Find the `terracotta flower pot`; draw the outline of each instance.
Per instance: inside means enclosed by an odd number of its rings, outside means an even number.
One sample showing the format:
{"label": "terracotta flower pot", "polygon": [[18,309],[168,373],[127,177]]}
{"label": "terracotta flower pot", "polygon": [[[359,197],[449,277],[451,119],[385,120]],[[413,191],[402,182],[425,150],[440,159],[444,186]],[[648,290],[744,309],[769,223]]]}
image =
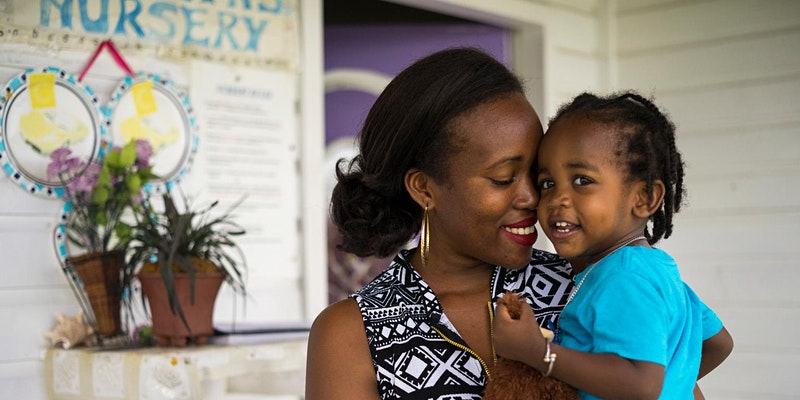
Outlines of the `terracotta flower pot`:
{"label": "terracotta flower pot", "polygon": [[74,257],[69,257],[67,260],[81,281],[85,292],[90,304],[92,313],[96,322],[95,328],[101,337],[113,337],[122,333],[121,324],[121,289],[120,274],[125,263],[123,250],[105,252],[94,252]]}
{"label": "terracotta flower pot", "polygon": [[225,275],[221,272],[197,272],[195,276],[195,291],[194,302],[191,301],[190,278],[189,273],[174,273],[176,293],[187,322],[188,328],[178,313],[173,313],[169,304],[169,298],[163,281],[159,273],[139,273],[138,277],[141,283],[143,292],[147,298],[153,323],[153,334],[157,344],[161,346],[169,346],[182,347],[190,343],[201,345],[206,343],[209,336],[213,334],[213,313],[215,301]]}

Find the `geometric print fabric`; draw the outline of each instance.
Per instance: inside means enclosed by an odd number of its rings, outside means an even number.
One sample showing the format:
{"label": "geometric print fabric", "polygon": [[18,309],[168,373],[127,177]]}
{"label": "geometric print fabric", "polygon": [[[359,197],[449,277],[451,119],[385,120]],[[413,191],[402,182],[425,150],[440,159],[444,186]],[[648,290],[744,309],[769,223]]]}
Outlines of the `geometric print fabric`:
{"label": "geometric print fabric", "polygon": [[[468,347],[447,319],[433,291],[407,262],[412,250],[401,250],[387,269],[352,296],[358,302],[365,326],[380,393],[382,399],[401,399],[480,400],[486,380],[486,374],[477,356],[459,346]],[[566,261],[551,253],[534,250],[531,261],[527,267],[515,270],[495,266],[491,284],[492,302],[508,290],[522,293],[534,310],[541,327],[555,326],[557,318],[573,285],[571,268]],[[449,343],[439,332],[458,344]]]}

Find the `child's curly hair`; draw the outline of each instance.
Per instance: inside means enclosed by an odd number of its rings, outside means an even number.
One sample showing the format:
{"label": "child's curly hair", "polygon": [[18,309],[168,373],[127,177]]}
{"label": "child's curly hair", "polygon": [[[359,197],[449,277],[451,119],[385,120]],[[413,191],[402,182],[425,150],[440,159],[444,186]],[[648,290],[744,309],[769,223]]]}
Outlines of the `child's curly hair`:
{"label": "child's curly hair", "polygon": [[684,164],[675,144],[675,127],[668,117],[650,100],[631,90],[606,97],[600,97],[586,92],[578,96],[571,102],[561,107],[550,122],[550,127],[566,116],[581,116],[615,129],[618,139],[617,155],[627,168],[630,180],[641,179],[646,182],[648,194],[653,195],[653,183],[657,180],[662,180],[666,190],[662,205],[651,217],[652,233],[646,228],[644,233],[651,245],[671,235],[673,215],[679,211],[685,196],[684,179]]}

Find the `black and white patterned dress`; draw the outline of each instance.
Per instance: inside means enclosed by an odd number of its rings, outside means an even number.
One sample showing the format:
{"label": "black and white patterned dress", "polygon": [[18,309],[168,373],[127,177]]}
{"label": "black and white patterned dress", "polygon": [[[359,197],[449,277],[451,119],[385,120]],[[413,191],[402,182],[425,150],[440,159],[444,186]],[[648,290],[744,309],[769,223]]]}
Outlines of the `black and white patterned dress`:
{"label": "black and white patterned dress", "polygon": [[[376,369],[379,392],[382,399],[420,399],[455,400],[480,399],[486,380],[486,365],[467,345],[442,311],[442,307],[432,290],[408,262],[411,251],[403,250],[394,259],[388,268],[363,288],[351,296],[358,302],[364,322],[373,362]],[[492,279],[491,287],[492,301],[508,290],[526,294],[542,327],[553,327],[572,287],[571,268],[566,261],[551,253],[534,250],[531,262],[527,267],[516,270],[496,267]]]}

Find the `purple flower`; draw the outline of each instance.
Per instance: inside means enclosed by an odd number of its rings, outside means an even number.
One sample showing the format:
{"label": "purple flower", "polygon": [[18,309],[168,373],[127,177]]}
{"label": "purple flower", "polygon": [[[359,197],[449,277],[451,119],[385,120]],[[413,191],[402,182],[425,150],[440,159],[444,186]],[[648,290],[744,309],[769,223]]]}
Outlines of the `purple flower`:
{"label": "purple flower", "polygon": [[152,147],[149,141],[140,139],[135,141],[136,145],[136,166],[140,168],[145,168],[149,166],[149,160],[153,153]]}
{"label": "purple flower", "polygon": [[97,163],[92,163],[87,166],[83,172],[83,175],[87,175],[92,177],[96,180],[102,169],[102,165],[101,165]]}
{"label": "purple flower", "polygon": [[51,160],[47,167],[47,177],[51,180],[67,180],[79,172],[84,167],[85,163],[76,157],[69,157],[71,153],[70,148],[62,147],[53,151],[50,156]]}
{"label": "purple flower", "polygon": [[97,183],[97,175],[94,175],[85,173],[78,176],[74,179],[68,183],[66,187],[69,194],[73,197],[90,196],[93,191],[95,186]]}
{"label": "purple flower", "polygon": [[55,149],[50,155],[51,161],[60,161],[65,159],[69,157],[69,156],[72,152],[71,151],[68,147],[62,147]]}

